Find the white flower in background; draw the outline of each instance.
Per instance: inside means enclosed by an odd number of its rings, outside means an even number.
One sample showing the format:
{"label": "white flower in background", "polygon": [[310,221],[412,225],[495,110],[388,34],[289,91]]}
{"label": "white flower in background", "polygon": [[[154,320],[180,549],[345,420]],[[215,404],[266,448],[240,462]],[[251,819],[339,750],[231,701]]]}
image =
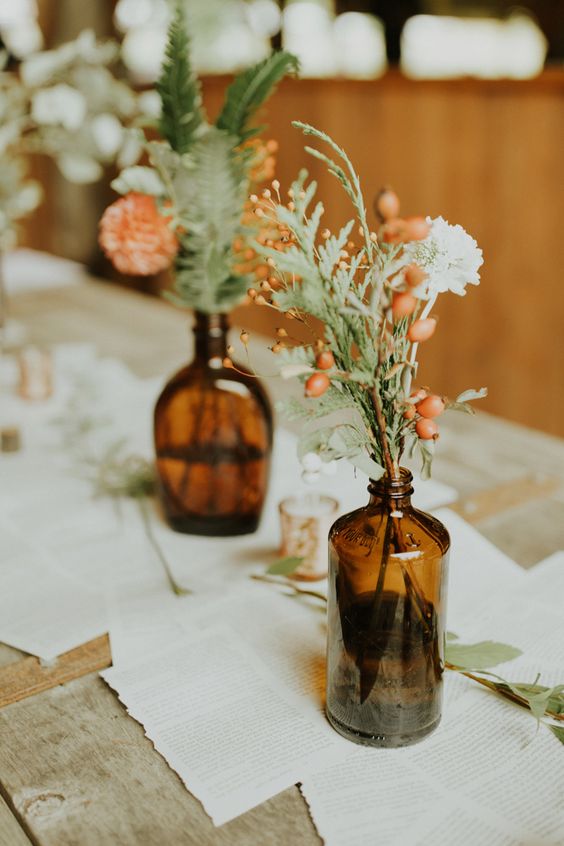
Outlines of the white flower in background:
{"label": "white flower in background", "polygon": [[91,133],[99,152],[103,158],[111,159],[116,155],[122,144],[124,131],[121,123],[117,117],[110,113],[101,113],[92,118],[90,125]]}
{"label": "white flower in background", "polygon": [[70,153],[65,153],[57,157],[57,165],[65,178],[71,182],[78,184],[88,184],[97,181],[103,174],[103,168],[96,160],[86,155]]}
{"label": "white flower in background", "polygon": [[42,125],[60,125],[69,131],[73,131],[79,129],[83,122],[87,111],[87,105],[84,96],[76,89],[64,83],[39,91],[33,96],[32,105],[32,119]]}
{"label": "white flower in background", "polygon": [[405,246],[404,253],[410,263],[415,263],[426,272],[427,278],[413,293],[423,299],[433,299],[440,293],[451,291],[461,296],[465,295],[466,284],[479,285],[480,279],[478,271],[483,263],[483,255],[475,240],[459,225],[451,225],[441,217],[433,219],[427,216],[427,221],[431,226],[431,231],[425,240],[411,242]]}
{"label": "white flower in background", "polygon": [[317,453],[311,452],[304,454],[301,460],[302,470],[302,480],[307,484],[314,484],[319,481],[321,474],[328,476],[333,476],[337,471],[337,462],[334,460],[324,461]]}
{"label": "white flower in background", "polygon": [[159,118],[161,114],[162,105],[160,96],[156,90],[148,90],[138,94],[138,106],[142,114],[152,118]]}

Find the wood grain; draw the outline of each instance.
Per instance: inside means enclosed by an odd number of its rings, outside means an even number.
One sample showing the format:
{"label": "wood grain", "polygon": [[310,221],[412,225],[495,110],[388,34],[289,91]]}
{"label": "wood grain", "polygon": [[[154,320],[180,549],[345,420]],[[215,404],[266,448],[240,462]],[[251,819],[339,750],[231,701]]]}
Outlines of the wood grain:
{"label": "wood grain", "polygon": [[88,677],[8,707],[0,711],[0,747],[2,751],[2,782],[23,822],[41,846],[105,846],[113,843],[122,846],[252,846],[287,846],[290,842],[306,846],[317,846],[321,842],[314,829],[297,788],[288,790],[256,809],[218,829],[214,828],[199,802],[190,794],[143,734],[143,728],[128,716],[124,708],[98,677]]}
{"label": "wood grain", "polygon": [[16,818],[2,797],[0,795],[0,846],[30,846],[30,841],[23,830],[20,826]]}
{"label": "wood grain", "polygon": [[30,656],[0,669],[0,708],[83,676],[111,665],[111,652],[108,636],[104,635],[59,656],[53,666],[43,666],[38,658]]}

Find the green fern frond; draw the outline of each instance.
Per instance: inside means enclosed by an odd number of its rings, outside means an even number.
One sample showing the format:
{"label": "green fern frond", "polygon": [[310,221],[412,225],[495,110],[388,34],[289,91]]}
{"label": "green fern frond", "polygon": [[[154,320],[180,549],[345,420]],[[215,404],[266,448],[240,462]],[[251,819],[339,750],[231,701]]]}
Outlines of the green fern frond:
{"label": "green fern frond", "polygon": [[288,73],[298,73],[299,63],[294,55],[284,51],[279,51],[238,75],[227,91],[224,106],[216,122],[217,127],[224,130],[243,141],[257,133],[259,128],[249,128],[249,123],[254,114],[269,97],[280,80]]}
{"label": "green fern frond", "polygon": [[178,2],[175,15],[169,27],[167,44],[161,74],[156,86],[162,102],[162,111],[159,123],[159,129],[162,135],[169,143],[173,150],[181,154],[187,152],[205,121],[201,103],[201,97],[199,81],[193,71],[190,60],[190,48],[185,16],[182,5]]}
{"label": "green fern frond", "polygon": [[183,178],[182,195],[186,200],[181,210],[179,223],[185,234],[181,237],[181,251],[177,260],[175,284],[176,293],[185,305],[208,312],[229,310],[243,295],[250,283],[248,278],[233,273],[232,243],[241,231],[241,214],[247,187],[244,159],[236,152],[234,138],[214,127],[210,127],[192,145],[190,152],[183,157]]}

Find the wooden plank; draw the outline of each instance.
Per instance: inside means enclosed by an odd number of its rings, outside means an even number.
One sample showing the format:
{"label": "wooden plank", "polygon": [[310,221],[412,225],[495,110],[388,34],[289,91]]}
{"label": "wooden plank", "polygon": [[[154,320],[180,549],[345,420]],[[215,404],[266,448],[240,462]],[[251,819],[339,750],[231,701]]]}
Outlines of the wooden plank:
{"label": "wooden plank", "polygon": [[111,665],[111,653],[108,636],[102,636],[61,655],[52,666],[43,666],[38,658],[29,656],[15,663],[10,664],[0,669],[0,708],[83,676]]}
{"label": "wooden plank", "polygon": [[19,824],[16,818],[2,797],[0,795],[0,846],[31,846],[31,842]]}
{"label": "wooden plank", "polygon": [[199,802],[191,795],[144,735],[142,727],[128,716],[124,708],[100,678],[91,676],[7,707],[0,712],[0,748],[2,752],[2,783],[23,823],[39,846],[97,846],[101,844],[199,846],[317,846],[321,843],[297,788],[292,788],[220,828],[214,828]]}
{"label": "wooden plank", "polygon": [[503,513],[510,509],[529,503],[540,498],[547,498],[558,490],[561,484],[560,480],[553,477],[540,477],[529,476],[513,481],[503,483],[461,500],[449,507],[468,522],[476,525],[487,519]]}

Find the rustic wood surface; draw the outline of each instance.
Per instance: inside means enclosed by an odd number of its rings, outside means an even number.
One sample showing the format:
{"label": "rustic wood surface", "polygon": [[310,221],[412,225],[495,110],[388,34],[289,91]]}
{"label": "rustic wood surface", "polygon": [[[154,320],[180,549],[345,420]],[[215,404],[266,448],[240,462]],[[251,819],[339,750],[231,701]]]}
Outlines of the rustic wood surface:
{"label": "rustic wood surface", "polygon": [[[37,846],[159,846],[163,844],[215,846],[311,846],[320,842],[298,790],[294,787],[219,829],[214,828],[198,801],[185,788],[97,674],[93,673],[9,704],[0,711],[0,796],[0,846],[18,846],[31,843]],[[481,413],[474,418],[453,415],[443,426],[435,477],[455,487],[464,500],[458,510],[522,566],[528,567],[564,545],[564,444],[559,440]],[[185,361],[191,351],[186,317],[166,304],[92,281],[77,287],[24,294],[12,300],[12,314],[29,329],[29,340],[44,344],[67,340],[93,340],[102,353],[122,358],[138,375],[165,375]],[[13,679],[23,655],[8,647],[0,645],[0,667]]]}

